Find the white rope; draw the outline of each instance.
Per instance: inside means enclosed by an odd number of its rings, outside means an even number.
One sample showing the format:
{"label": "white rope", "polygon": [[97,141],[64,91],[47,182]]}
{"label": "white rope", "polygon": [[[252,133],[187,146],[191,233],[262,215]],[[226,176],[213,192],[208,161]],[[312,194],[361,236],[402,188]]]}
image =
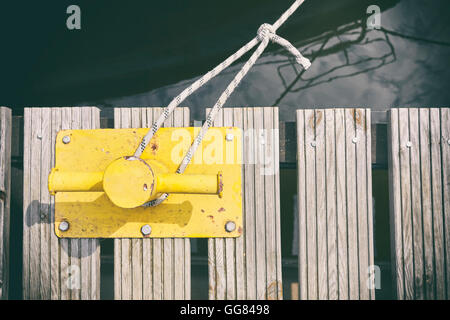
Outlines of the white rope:
{"label": "white rope", "polygon": [[[134,155],[135,157],[139,158],[154,135],[164,122],[178,105],[194,92],[229,66],[247,52],[260,43],[255,51],[239,72],[221,95],[218,100],[209,113],[205,122],[177,170],[177,173],[183,173],[201,142],[206,133],[211,126],[217,114],[229,97],[261,55],[270,41],[278,44],[282,46],[287,50],[296,58],[296,62],[308,69],[311,65],[310,61],[301,54],[290,42],[276,34],[277,29],[292,15],[305,0],[296,0],[286,12],[272,25],[265,23],[258,28],[257,36],[220,64],[192,84],[171,101],[146,135],[142,140]],[[167,198],[168,194],[166,193],[157,199],[147,203],[146,206],[153,206],[159,204]]]}

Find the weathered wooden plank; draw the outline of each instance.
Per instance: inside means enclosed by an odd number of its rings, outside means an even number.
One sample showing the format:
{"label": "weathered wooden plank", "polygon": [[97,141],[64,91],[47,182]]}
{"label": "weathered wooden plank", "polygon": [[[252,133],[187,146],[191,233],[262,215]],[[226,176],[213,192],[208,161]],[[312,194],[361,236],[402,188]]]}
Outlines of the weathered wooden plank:
{"label": "weathered wooden plank", "polygon": [[[276,240],[275,251],[276,249],[276,260],[277,266],[276,270],[277,274],[276,282],[276,286],[273,286],[274,290],[273,297],[280,300],[283,299],[282,270],[281,263],[282,259],[281,244],[281,212],[280,203],[281,199],[280,190],[280,180],[279,171],[280,155],[278,151],[280,150],[279,143],[280,140],[278,127],[279,121],[279,114],[278,109],[273,109],[273,129],[274,134],[273,138],[274,140],[273,157],[274,157],[273,164],[273,168],[276,170],[276,174],[274,182],[275,194],[275,204],[274,208],[275,218],[275,232],[274,236]],[[293,131],[295,134],[295,127]]]}
{"label": "weathered wooden plank", "polygon": [[256,270],[256,299],[264,299],[266,292],[266,271],[267,267],[266,262],[266,249],[265,232],[266,228],[265,213],[264,184],[265,151],[264,142],[264,121],[262,108],[255,108],[253,112],[254,112],[255,146],[255,153],[256,157],[255,166],[255,182],[254,186],[255,190],[255,223],[259,228],[259,230],[255,230],[256,242],[255,248]]}
{"label": "weathered wooden plank", "polygon": [[[117,300],[144,299],[164,300],[173,299],[190,299],[190,239],[174,239],[168,238],[166,239],[115,239],[114,244],[114,295]],[[150,127],[162,111],[162,108],[115,108],[114,113],[115,128],[131,128]],[[177,108],[163,125],[167,127],[183,127],[189,125],[189,108]]]}
{"label": "weathered wooden plank", "polygon": [[369,255],[370,255],[368,238],[369,234],[368,221],[368,206],[372,206],[371,195],[369,197],[367,193],[367,184],[372,182],[367,179],[368,175],[368,171],[371,171],[371,165],[368,166],[367,157],[368,152],[367,145],[371,138],[366,132],[367,128],[370,128],[370,122],[367,124],[367,110],[360,110],[356,109],[354,113],[355,129],[356,127],[355,136],[356,140],[352,141],[356,149],[356,188],[357,210],[358,238],[359,279],[359,299],[364,300],[370,299],[370,291],[368,285]]}
{"label": "weathered wooden plank", "polygon": [[99,109],[92,107],[79,107],[75,108],[25,108],[24,131],[24,185],[23,276],[23,295],[25,299],[100,299],[100,250],[99,241],[91,239],[74,240],[58,239],[54,233],[53,227],[54,219],[54,198],[49,194],[47,181],[49,172],[54,163],[54,151],[56,135],[59,130],[80,128],[87,129],[98,128],[100,124]]}
{"label": "weathered wooden plank", "polygon": [[346,147],[345,124],[345,109],[334,109],[335,117],[335,129],[336,151],[336,177],[337,229],[338,264],[338,279],[339,283],[338,292],[338,299],[345,300],[349,299],[348,254],[347,223],[346,200],[346,172],[345,168],[346,156],[345,145]]}
{"label": "weathered wooden plank", "polygon": [[243,208],[244,231],[242,237],[230,239],[208,239],[209,285],[209,299],[282,299],[281,270],[279,203],[279,198],[278,108],[224,108],[219,113],[214,122],[214,126],[235,126],[243,129]]}
{"label": "weathered wooden plank", "polygon": [[[279,164],[277,156],[279,151],[275,142],[279,140],[278,123],[277,115],[278,113],[278,108],[263,108],[264,142],[260,147],[264,147],[265,169],[264,174],[265,214],[266,230],[265,235],[266,239],[266,271],[267,275],[266,280],[268,286],[265,298],[271,300],[282,299],[281,282],[277,282],[280,276],[280,267],[277,263],[280,258],[280,249],[278,245],[280,241],[277,236],[280,236],[280,229],[278,223],[279,215],[273,213],[281,211],[277,206],[276,193],[276,189],[279,184]],[[276,126],[277,130],[273,130]]]}
{"label": "weathered wooden plank", "polygon": [[327,235],[326,202],[326,192],[319,192],[320,190],[327,190],[326,181],[326,175],[325,156],[326,152],[325,145],[325,114],[324,110],[315,110],[315,126],[314,124],[316,147],[314,148],[315,152],[316,180],[315,179],[316,190],[319,190],[316,194],[316,214],[317,236],[317,255],[318,293],[318,299],[323,300],[328,299],[328,281],[327,266],[328,262],[327,243],[328,242]]}
{"label": "weathered wooden plank", "polygon": [[450,212],[448,208],[448,179],[450,172],[448,165],[449,151],[449,129],[448,108],[422,108],[420,109],[391,109],[390,114],[390,130],[388,136],[390,148],[389,161],[391,200],[391,218],[393,238],[393,266],[395,273],[396,290],[398,299],[445,299],[449,298],[448,285],[448,266],[447,259],[449,230],[448,223]]}
{"label": "weathered wooden plank", "polygon": [[[422,221],[420,191],[420,174],[411,174],[411,195],[412,203],[411,207],[412,219],[413,241],[414,275],[415,299],[423,299],[424,295],[423,288],[424,288],[423,279],[423,244]],[[410,144],[411,142],[410,151],[410,163],[411,171],[420,173],[419,146],[419,118],[418,109],[414,108],[409,110]]]}
{"label": "weathered wooden plank", "polygon": [[[301,145],[299,144],[297,148],[298,152],[297,156],[298,164],[298,194],[299,194],[298,201],[299,211],[306,212],[306,180],[301,177],[306,177],[306,161],[305,161],[307,146],[306,144]],[[305,259],[299,259],[299,292],[298,297],[303,298],[308,297],[308,266]],[[298,224],[299,236],[299,257],[307,257],[307,248],[306,221],[306,215],[304,214],[299,216]],[[297,111],[297,136],[304,140],[305,134],[305,128],[306,124],[304,111]]]}
{"label": "weathered wooden plank", "polygon": [[445,264],[446,268],[445,272],[446,276],[446,299],[450,299],[450,124],[450,108],[442,108],[440,111],[441,135],[443,140],[441,144],[442,160],[442,186],[444,217],[445,247],[445,255],[446,259]]}
{"label": "weathered wooden plank", "polygon": [[346,148],[346,182],[347,204],[347,220],[348,236],[349,282],[349,299],[359,299],[358,264],[358,244],[357,215],[357,200],[356,196],[357,192],[356,179],[356,149],[353,140],[356,134],[355,111],[354,109],[345,109],[345,126],[346,138],[345,142]]}
{"label": "weathered wooden plank", "polygon": [[306,122],[305,135],[305,142],[308,146],[307,147],[305,163],[306,167],[306,184],[307,188],[304,196],[306,197],[306,231],[308,248],[307,246],[308,271],[308,294],[310,299],[318,299],[317,276],[317,238],[315,235],[317,231],[316,206],[316,191],[315,184],[316,178],[315,155],[316,140],[315,133],[316,120],[314,110],[305,110],[305,118]]}
{"label": "weathered wooden plank", "polygon": [[446,281],[444,272],[444,264],[445,258],[444,249],[444,231],[443,224],[444,218],[442,186],[442,174],[443,176],[441,161],[442,157],[441,152],[441,146],[444,142],[441,135],[441,125],[450,126],[450,123],[440,123],[440,110],[436,108],[432,108],[430,111],[430,129],[431,155],[432,201],[432,205],[434,242],[435,264],[436,294],[436,299],[445,299],[446,295]]}
{"label": "weathered wooden plank", "polygon": [[[50,215],[49,209],[50,203],[50,194],[44,191],[48,185],[47,180],[48,174],[51,170],[51,143],[42,143],[41,148],[41,159],[47,159],[41,162],[40,179],[40,185],[37,185],[41,191],[39,210],[40,220],[45,223],[40,223],[40,232],[41,254],[40,266],[41,270],[40,275],[40,283],[50,283],[50,275],[51,255],[49,243],[51,231],[53,232],[49,217]],[[41,129],[40,133],[42,141],[49,141],[51,134],[50,130],[51,120],[51,112],[50,108],[41,108]],[[51,293],[51,286],[45,285],[41,285],[40,290],[40,297],[49,297]]]}
{"label": "weathered wooden plank", "polygon": [[[245,290],[246,292],[245,284],[245,270],[244,266],[245,254],[244,255],[245,249],[244,236],[242,236],[235,240],[236,254],[235,253],[236,264],[236,268],[235,272],[236,278],[236,297],[239,301],[245,299]],[[232,125],[237,126],[235,127],[243,128],[244,124],[244,115],[243,117],[244,110],[240,108],[233,109]],[[245,203],[243,203],[243,209],[245,212]],[[245,220],[243,224],[245,230]],[[242,174],[245,172],[242,170]]]}
{"label": "weathered wooden plank", "polygon": [[325,183],[327,190],[334,190],[331,192],[326,192],[326,218],[327,223],[326,227],[327,233],[327,240],[326,238],[328,264],[329,268],[328,277],[328,299],[333,300],[338,299],[338,284],[337,245],[336,241],[337,237],[337,222],[336,199],[336,193],[333,191],[336,190],[336,161],[335,126],[335,116],[334,111],[330,109],[326,109],[324,112],[324,123],[325,147],[324,151],[325,161]]}
{"label": "weathered wooden plank", "polygon": [[411,213],[411,192],[410,183],[411,179],[410,164],[410,148],[408,147],[409,139],[409,113],[407,109],[399,109],[399,119],[403,120],[399,122],[400,148],[400,185],[402,192],[401,205],[402,209],[403,233],[403,241],[404,245],[403,249],[404,261],[405,298],[409,299],[414,299],[413,259],[412,236]]}
{"label": "weathered wooden plank", "polygon": [[423,218],[423,239],[424,261],[424,269],[425,273],[423,281],[424,289],[424,294],[427,299],[434,299],[435,295],[435,284],[433,268],[434,268],[433,237],[431,195],[431,180],[430,147],[429,109],[419,109],[419,116],[420,120],[419,125],[419,131],[420,139],[419,143],[420,161],[420,173],[421,195]]}
{"label": "weathered wooden plank", "polygon": [[[374,263],[375,259],[374,254],[374,222],[372,192],[372,164],[374,160],[368,155],[372,155],[374,153],[370,152],[373,150],[372,141],[370,137],[372,133],[366,135],[366,168],[367,178],[366,182],[367,210],[368,246],[368,267],[371,268]],[[374,128],[371,126],[372,120],[372,114],[370,110],[366,109],[365,112],[365,122],[366,128]],[[374,281],[372,281],[371,286],[368,286],[369,295],[369,299],[373,300],[376,299],[375,289],[376,289]],[[386,144],[384,144],[384,152],[387,160],[387,151]],[[386,130],[383,130],[385,137],[386,135]],[[367,279],[366,284],[368,285],[369,281]],[[377,280],[374,277],[373,280]]]}
{"label": "weathered wooden plank", "polygon": [[372,218],[372,208],[371,180],[370,109],[327,109],[325,110],[297,110],[297,117],[299,204],[299,273],[300,299],[374,299],[373,288],[368,285],[369,268],[373,263]]}
{"label": "weathered wooden plank", "polygon": [[[245,192],[243,192],[244,206],[243,216],[244,224],[245,250],[245,260],[244,258],[246,274],[245,282],[246,294],[246,299],[256,299],[257,294],[256,287],[256,266],[254,262],[256,261],[256,243],[254,242],[256,231],[254,227],[255,221],[255,180],[256,168],[255,163],[257,158],[256,153],[256,133],[254,127],[254,110],[250,108],[243,108],[244,118],[243,128],[244,132],[243,147],[243,161],[244,172],[242,185],[245,186]],[[244,151],[248,149],[248,153]]]}
{"label": "weathered wooden plank", "polygon": [[11,109],[4,107],[0,107],[0,300],[8,299],[9,280],[9,253],[10,207],[11,185],[11,141],[12,119]]}

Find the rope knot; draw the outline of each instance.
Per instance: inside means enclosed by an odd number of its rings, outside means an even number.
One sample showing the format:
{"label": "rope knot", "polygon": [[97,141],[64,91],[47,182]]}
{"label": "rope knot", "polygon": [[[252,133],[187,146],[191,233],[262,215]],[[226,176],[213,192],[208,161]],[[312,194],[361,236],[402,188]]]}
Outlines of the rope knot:
{"label": "rope knot", "polygon": [[275,35],[275,31],[272,25],[271,25],[267,23],[263,23],[259,28],[257,32],[257,36],[258,40],[262,42],[263,40],[267,38],[267,39],[272,40]]}

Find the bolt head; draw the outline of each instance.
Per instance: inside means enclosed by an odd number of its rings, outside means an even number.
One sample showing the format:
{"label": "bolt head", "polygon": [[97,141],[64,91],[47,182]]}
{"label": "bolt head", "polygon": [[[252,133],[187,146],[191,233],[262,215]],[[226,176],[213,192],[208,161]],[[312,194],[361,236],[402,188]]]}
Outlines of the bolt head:
{"label": "bolt head", "polygon": [[226,141],[232,141],[234,139],[234,135],[231,133],[227,133],[225,139],[226,137]]}
{"label": "bolt head", "polygon": [[59,225],[59,230],[64,232],[68,230],[69,228],[69,223],[66,221],[62,221]]}
{"label": "bolt head", "polygon": [[312,141],[311,144],[312,147],[316,147],[316,141]]}
{"label": "bolt head", "polygon": [[412,148],[412,143],[413,142],[409,141],[406,143],[406,147],[410,148],[411,146]]}
{"label": "bolt head", "polygon": [[70,136],[64,136],[62,139],[63,143],[66,144],[70,143],[71,139]]}
{"label": "bolt head", "polygon": [[448,145],[450,145],[450,139],[447,140]]}
{"label": "bolt head", "polygon": [[228,232],[233,232],[236,228],[236,224],[232,221],[228,221],[225,225],[225,230]]}
{"label": "bolt head", "polygon": [[353,144],[357,143],[358,139],[359,138],[355,137],[352,139],[352,143],[355,143]]}
{"label": "bolt head", "polygon": [[42,135],[40,134],[38,134],[37,137],[37,139],[42,139]]}
{"label": "bolt head", "polygon": [[147,236],[151,234],[152,229],[150,225],[146,224],[141,227],[141,233],[145,236]]}

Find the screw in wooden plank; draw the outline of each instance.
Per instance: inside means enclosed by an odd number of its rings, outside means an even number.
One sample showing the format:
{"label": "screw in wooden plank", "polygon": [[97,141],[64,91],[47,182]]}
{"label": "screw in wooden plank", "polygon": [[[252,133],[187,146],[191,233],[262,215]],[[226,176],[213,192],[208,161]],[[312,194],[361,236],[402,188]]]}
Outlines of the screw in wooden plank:
{"label": "screw in wooden plank", "polygon": [[357,136],[356,138],[355,136],[352,140],[352,143],[356,144],[358,140]]}
{"label": "screw in wooden plank", "polygon": [[448,145],[450,145],[450,139],[447,140]]}
{"label": "screw in wooden plank", "polygon": [[226,137],[226,141],[232,141],[234,139],[234,135],[231,133],[227,133],[225,139]]}
{"label": "screw in wooden plank", "polygon": [[225,230],[228,232],[233,232],[236,228],[236,224],[232,221],[228,221],[225,226]]}
{"label": "screw in wooden plank", "polygon": [[312,141],[311,144],[312,147],[316,147],[316,141]]}
{"label": "screw in wooden plank", "polygon": [[66,144],[70,143],[71,139],[70,136],[64,136],[62,139],[63,143]]}
{"label": "screw in wooden plank", "polygon": [[152,229],[150,225],[146,224],[141,227],[141,233],[145,236],[149,236],[151,233]]}
{"label": "screw in wooden plank", "polygon": [[66,221],[62,221],[59,225],[59,230],[64,232],[68,230],[69,228],[69,223]]}
{"label": "screw in wooden plank", "polygon": [[409,141],[406,143],[406,147],[411,148],[412,147],[412,143],[413,142]]}

